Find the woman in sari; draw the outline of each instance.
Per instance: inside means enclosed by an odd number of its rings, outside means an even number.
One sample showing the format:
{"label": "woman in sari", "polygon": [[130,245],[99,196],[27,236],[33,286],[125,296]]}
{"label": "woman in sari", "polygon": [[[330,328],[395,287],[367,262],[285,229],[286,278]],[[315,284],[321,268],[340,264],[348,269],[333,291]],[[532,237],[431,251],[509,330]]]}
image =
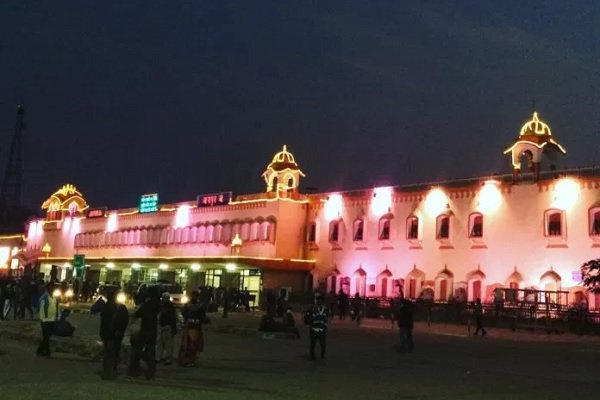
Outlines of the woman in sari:
{"label": "woman in sari", "polygon": [[202,324],[206,318],[206,313],[203,305],[199,301],[199,292],[192,292],[190,302],[184,306],[182,313],[184,321],[184,328],[182,334],[181,344],[179,354],[179,364],[186,367],[193,367],[196,363],[198,352],[202,352],[204,348],[204,341],[202,329]]}

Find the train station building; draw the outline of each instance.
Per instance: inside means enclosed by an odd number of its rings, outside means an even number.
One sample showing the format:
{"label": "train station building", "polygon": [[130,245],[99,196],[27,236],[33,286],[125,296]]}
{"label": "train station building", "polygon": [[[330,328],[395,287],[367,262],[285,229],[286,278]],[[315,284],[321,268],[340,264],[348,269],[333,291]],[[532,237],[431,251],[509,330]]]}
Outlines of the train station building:
{"label": "train station building", "polygon": [[44,276],[63,280],[74,275],[101,282],[152,281],[161,280],[176,282],[189,289],[201,285],[240,287],[260,295],[263,289],[287,288],[293,294],[304,294],[316,287],[369,297],[389,298],[401,294],[413,298],[426,295],[441,302],[460,295],[470,301],[476,298],[492,301],[495,288],[536,289],[565,293],[564,298],[548,299],[558,303],[587,301],[591,307],[600,307],[600,297],[588,293],[581,285],[581,264],[600,255],[600,169],[560,170],[558,161],[567,151],[554,137],[549,127],[535,112],[511,143],[507,137],[506,158],[513,172],[509,174],[442,182],[303,195],[299,189],[304,174],[292,153],[285,147],[274,155],[262,175],[265,186],[263,193],[233,196],[230,192],[202,195],[191,201],[174,204],[161,204],[159,194],[143,195],[135,208],[111,209],[92,206],[77,188],[67,184],[51,195],[42,205],[46,217],[30,221],[23,248],[17,255],[23,264],[34,264]]}

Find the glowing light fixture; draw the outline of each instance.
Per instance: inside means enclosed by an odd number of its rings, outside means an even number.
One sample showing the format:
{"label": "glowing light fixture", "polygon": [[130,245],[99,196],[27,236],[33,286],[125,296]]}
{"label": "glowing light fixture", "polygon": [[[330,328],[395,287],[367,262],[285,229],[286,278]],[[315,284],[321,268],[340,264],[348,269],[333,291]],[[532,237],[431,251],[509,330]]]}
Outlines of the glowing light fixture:
{"label": "glowing light fixture", "polygon": [[190,206],[188,205],[180,205],[177,210],[175,220],[175,226],[178,227],[184,227],[189,225],[190,221]]}
{"label": "glowing light fixture", "polygon": [[191,270],[195,272],[200,270],[201,269],[201,265],[197,263],[195,263],[191,265]]}
{"label": "glowing light fixture", "polygon": [[328,221],[330,221],[340,217],[342,212],[343,202],[343,197],[339,194],[331,194],[325,203],[324,210],[325,216]]}
{"label": "glowing light fixture", "polygon": [[56,298],[60,298],[62,294],[60,290],[59,289],[55,289],[52,294],[53,297]]}
{"label": "glowing light fixture", "polygon": [[119,292],[116,299],[118,303],[124,304],[126,302],[127,298],[124,292]]}
{"label": "glowing light fixture", "polygon": [[236,264],[232,263],[227,263],[225,267],[227,271],[235,271],[237,268]]}
{"label": "glowing light fixture", "polygon": [[567,210],[571,208],[577,201],[579,196],[579,186],[577,182],[572,179],[568,178],[564,178],[559,180],[555,186],[553,194],[554,194],[552,206],[559,209],[563,210]]}
{"label": "glowing light fixture", "polygon": [[37,230],[37,222],[34,221],[29,224],[28,231],[28,237],[32,237],[36,236]]}
{"label": "glowing light fixture", "polygon": [[392,188],[388,187],[380,187],[374,189],[372,202],[371,203],[371,209],[374,215],[380,216],[389,212],[392,205],[392,198],[393,192]]}
{"label": "glowing light fixture", "polygon": [[162,270],[168,270],[169,267],[168,264],[163,263],[159,265],[159,269]]}
{"label": "glowing light fixture", "polygon": [[107,219],[107,224],[106,231],[109,232],[113,232],[117,230],[118,224],[118,217],[117,212],[109,214],[109,215]]}
{"label": "glowing light fixture", "polygon": [[479,193],[479,202],[478,206],[480,211],[487,214],[496,211],[499,207],[502,201],[502,197],[497,182],[489,180],[485,182]]}
{"label": "glowing light fixture", "polygon": [[110,262],[106,264],[106,268],[110,269],[114,269],[115,268],[115,264],[111,262]]}
{"label": "glowing light fixture", "polygon": [[63,227],[63,231],[66,231],[70,230],[72,221],[72,218],[70,217],[66,217],[63,224],[62,229]]}
{"label": "glowing light fixture", "polygon": [[425,200],[425,208],[428,213],[435,216],[438,215],[447,209],[448,205],[448,200],[447,196],[444,191],[439,188],[433,188],[428,194]]}
{"label": "glowing light fixture", "polygon": [[42,252],[45,253],[45,254],[47,258],[49,254],[52,250],[51,245],[49,243],[45,243],[43,247],[42,248]]}
{"label": "glowing light fixture", "polygon": [[141,265],[138,263],[133,263],[131,267],[132,269],[137,270],[141,269]]}
{"label": "glowing light fixture", "polygon": [[67,289],[65,293],[65,296],[68,298],[72,298],[74,295],[74,293],[72,289]]}

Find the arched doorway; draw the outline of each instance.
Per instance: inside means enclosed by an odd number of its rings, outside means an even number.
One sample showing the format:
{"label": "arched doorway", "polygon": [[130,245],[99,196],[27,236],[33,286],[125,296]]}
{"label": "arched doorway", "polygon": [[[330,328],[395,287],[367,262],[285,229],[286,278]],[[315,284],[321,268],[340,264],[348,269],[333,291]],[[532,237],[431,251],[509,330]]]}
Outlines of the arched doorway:
{"label": "arched doorway", "polygon": [[441,301],[447,301],[451,293],[452,293],[453,281],[454,276],[452,272],[445,267],[436,277],[435,282],[435,299]]}
{"label": "arched doorway", "polygon": [[357,292],[360,297],[365,297],[366,291],[366,272],[361,267],[355,271],[353,277],[353,283],[351,295],[354,296]]}
{"label": "arched doorway", "polygon": [[414,265],[412,269],[407,276],[405,281],[404,296],[411,299],[416,299],[420,294],[425,277],[425,273]]}
{"label": "arched doorway", "polygon": [[467,289],[468,301],[474,301],[479,298],[483,301],[485,300],[484,297],[485,293],[483,290],[486,276],[478,267],[478,269],[467,274]]}
{"label": "arched doorway", "polygon": [[561,279],[560,275],[551,269],[542,274],[540,278],[540,286],[541,290],[548,292],[540,299],[543,302],[547,302],[556,303],[560,301],[559,297],[557,293],[551,293],[561,290]]}
{"label": "arched doorway", "polygon": [[392,274],[387,266],[377,277],[377,286],[379,290],[379,296],[383,298],[390,297],[391,291],[390,286],[392,282]]}

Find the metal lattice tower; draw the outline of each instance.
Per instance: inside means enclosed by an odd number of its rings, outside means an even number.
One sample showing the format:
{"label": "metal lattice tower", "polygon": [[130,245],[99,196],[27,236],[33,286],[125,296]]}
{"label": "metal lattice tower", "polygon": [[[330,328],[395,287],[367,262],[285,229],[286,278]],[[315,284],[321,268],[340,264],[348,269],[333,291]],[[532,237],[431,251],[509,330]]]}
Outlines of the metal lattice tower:
{"label": "metal lattice tower", "polygon": [[25,126],[23,121],[24,117],[24,108],[22,104],[17,104],[17,110],[16,123],[11,142],[7,165],[2,183],[0,194],[0,207],[7,208],[17,208],[21,207],[21,197],[22,175],[23,161],[22,132]]}

